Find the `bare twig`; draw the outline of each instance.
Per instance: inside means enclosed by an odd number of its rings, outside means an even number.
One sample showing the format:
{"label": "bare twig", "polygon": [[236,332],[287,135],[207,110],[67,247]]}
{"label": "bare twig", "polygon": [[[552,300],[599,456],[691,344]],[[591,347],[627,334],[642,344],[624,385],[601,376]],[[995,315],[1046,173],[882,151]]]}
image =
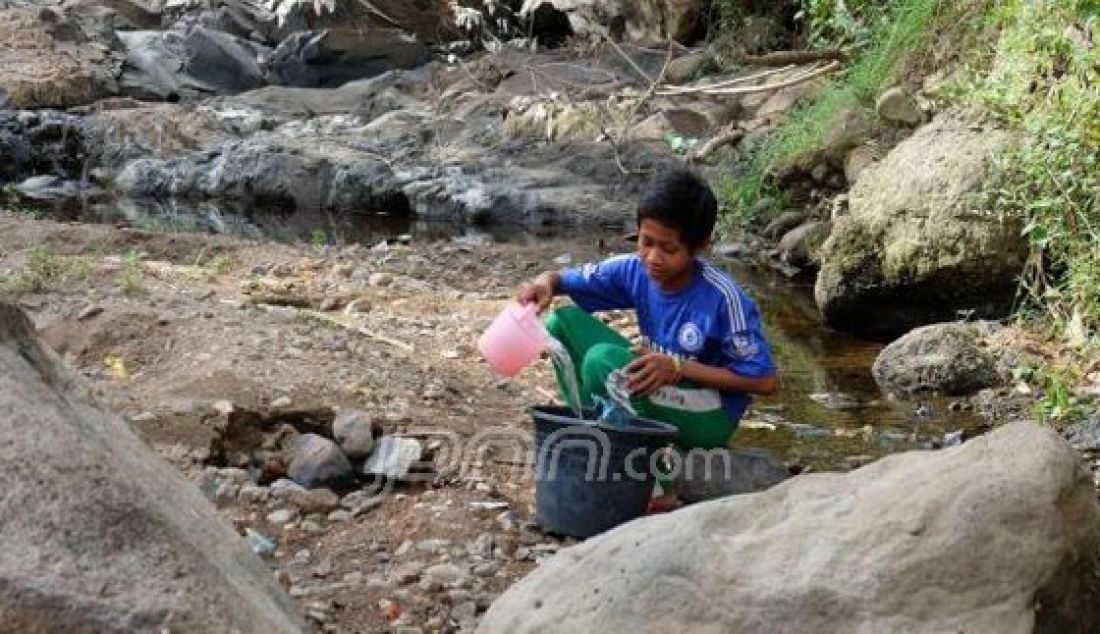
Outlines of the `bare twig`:
{"label": "bare twig", "polygon": [[647,74],[610,36],[604,34],[604,38],[623,59],[647,82],[654,83],[654,79]]}
{"label": "bare twig", "polygon": [[634,118],[655,93],[658,86],[663,82],[673,58],[673,48],[670,41],[665,61],[657,77],[650,85],[647,91],[638,100],[634,105],[628,115],[624,120],[620,128],[619,135],[620,140],[624,139],[626,134],[627,128],[633,125]]}
{"label": "bare twig", "polygon": [[833,61],[824,66],[807,71],[783,81],[757,86],[709,89],[711,88],[701,88],[693,90],[670,93],[663,91],[658,91],[658,95],[698,93],[712,95],[737,95],[752,94],[777,90],[801,83],[833,71],[840,67],[840,62]]}
{"label": "bare twig", "polygon": [[745,55],[743,61],[748,64],[760,66],[775,66],[798,65],[822,61],[832,61],[843,62],[847,61],[847,57],[839,48],[820,51],[778,51],[760,55]]}
{"label": "bare twig", "polygon": [[750,75],[738,77],[710,84],[695,86],[669,86],[664,89],[661,94],[688,94],[699,91],[701,89],[716,89],[763,79],[770,76],[788,71],[796,66],[790,65],[780,68],[761,72]]}
{"label": "bare twig", "polygon": [[352,331],[372,339],[401,349],[407,352],[414,352],[414,347],[408,343],[387,337],[369,330],[364,327],[352,325],[344,322],[331,316],[318,311],[310,310],[300,310],[300,314]]}
{"label": "bare twig", "polygon": [[705,143],[687,158],[691,162],[703,161],[711,155],[711,154],[721,147],[739,142],[745,136],[745,129],[738,127],[729,127],[716,135]]}

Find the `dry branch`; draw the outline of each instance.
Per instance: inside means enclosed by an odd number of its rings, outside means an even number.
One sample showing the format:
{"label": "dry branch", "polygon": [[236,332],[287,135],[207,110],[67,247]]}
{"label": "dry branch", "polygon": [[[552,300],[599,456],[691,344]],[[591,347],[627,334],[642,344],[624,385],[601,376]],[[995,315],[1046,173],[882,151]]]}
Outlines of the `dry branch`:
{"label": "dry branch", "polygon": [[657,91],[658,95],[679,95],[697,93],[711,95],[737,95],[752,94],[777,90],[801,83],[833,71],[840,67],[840,63],[834,61],[824,66],[812,69],[783,81],[755,86],[711,89],[706,87],[688,90],[682,90],[677,92]]}
{"label": "dry branch", "polygon": [[742,59],[746,64],[761,66],[777,66],[798,65],[826,61],[846,62],[848,57],[840,50],[834,49],[819,51],[778,51],[760,55],[747,55]]}

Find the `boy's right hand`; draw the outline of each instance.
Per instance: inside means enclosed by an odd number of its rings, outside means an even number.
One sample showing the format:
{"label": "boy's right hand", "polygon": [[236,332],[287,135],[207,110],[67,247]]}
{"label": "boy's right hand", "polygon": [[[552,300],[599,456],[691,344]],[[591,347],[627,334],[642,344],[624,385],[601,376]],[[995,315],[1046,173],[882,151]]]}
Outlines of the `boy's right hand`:
{"label": "boy's right hand", "polygon": [[556,292],[558,277],[556,273],[543,273],[532,280],[520,286],[515,297],[516,301],[523,305],[532,303],[536,304],[538,313],[542,314],[550,305]]}

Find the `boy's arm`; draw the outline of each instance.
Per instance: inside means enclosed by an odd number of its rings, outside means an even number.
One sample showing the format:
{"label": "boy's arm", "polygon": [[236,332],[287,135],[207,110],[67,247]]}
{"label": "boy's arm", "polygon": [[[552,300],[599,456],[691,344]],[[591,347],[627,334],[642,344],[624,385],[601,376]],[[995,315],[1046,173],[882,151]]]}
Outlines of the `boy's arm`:
{"label": "boy's arm", "polygon": [[552,301],[554,296],[560,293],[560,272],[544,272],[532,280],[522,285],[517,292],[515,299],[521,304],[536,303],[539,315],[548,308]]}

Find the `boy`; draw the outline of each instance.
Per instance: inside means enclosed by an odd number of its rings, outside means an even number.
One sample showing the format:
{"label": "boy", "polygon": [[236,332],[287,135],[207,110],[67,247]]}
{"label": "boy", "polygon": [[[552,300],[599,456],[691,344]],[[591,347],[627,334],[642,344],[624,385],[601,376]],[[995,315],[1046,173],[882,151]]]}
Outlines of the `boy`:
{"label": "boy", "polygon": [[[522,303],[536,303],[541,314],[557,294],[566,294],[577,304],[554,311],[546,320],[547,330],[565,346],[574,361],[582,406],[591,406],[593,394],[606,398],[608,377],[616,370],[625,369],[634,407],[639,415],[675,425],[679,430],[676,444],[682,449],[727,447],[753,393],[772,393],[777,385],[776,371],[755,304],[726,273],[698,257],[708,245],[716,220],[717,202],[709,186],[698,176],[683,169],[660,174],[648,185],[637,208],[637,252],[578,268],[542,274],[520,287],[516,298]],[[635,308],[642,336],[650,343],[647,347],[632,349],[629,341],[588,314],[592,311]],[[663,506],[675,505],[675,496],[665,496]]]}

